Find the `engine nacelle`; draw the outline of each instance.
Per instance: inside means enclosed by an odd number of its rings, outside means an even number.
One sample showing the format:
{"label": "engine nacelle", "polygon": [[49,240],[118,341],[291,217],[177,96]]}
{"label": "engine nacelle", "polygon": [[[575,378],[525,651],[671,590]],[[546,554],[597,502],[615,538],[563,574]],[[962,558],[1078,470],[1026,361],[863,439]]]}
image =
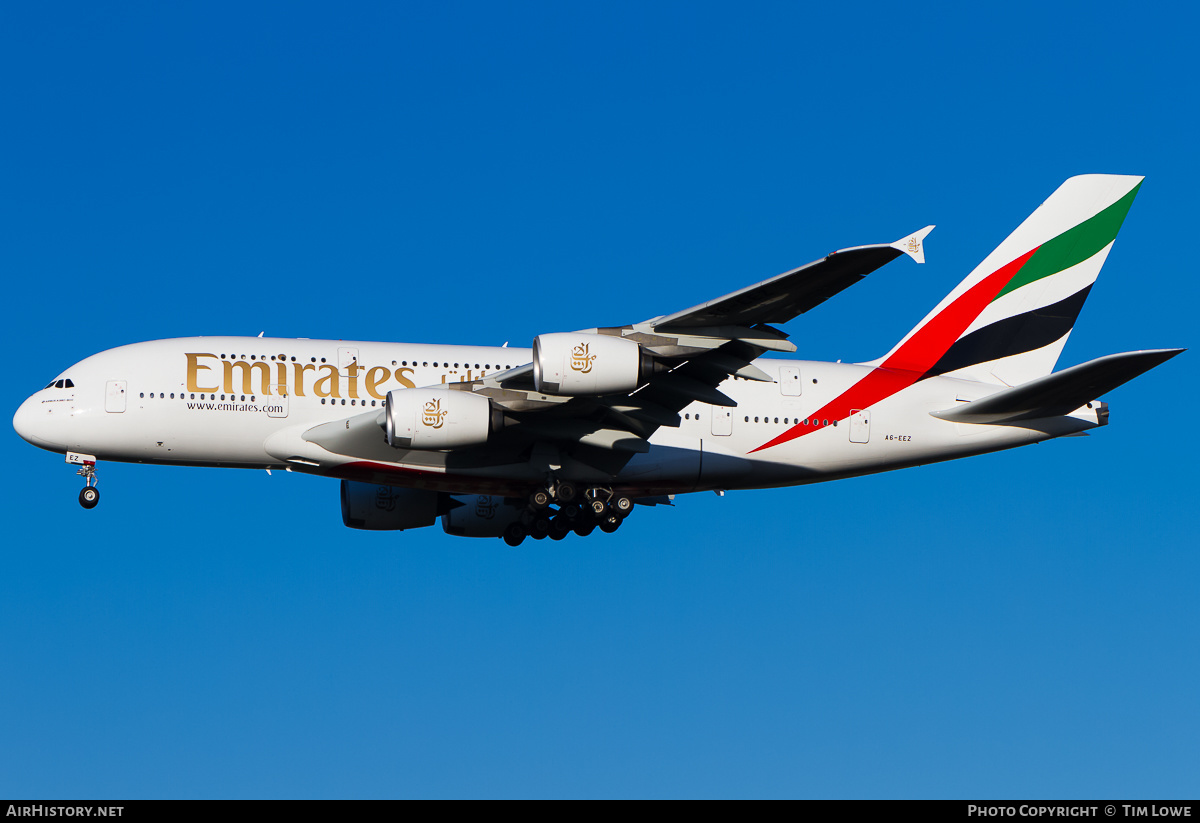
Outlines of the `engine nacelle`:
{"label": "engine nacelle", "polygon": [[442,516],[442,525],[445,532],[452,535],[470,537],[502,537],[506,527],[519,519],[524,508],[524,504],[518,506],[506,503],[504,497],[484,495],[455,495],[452,499],[461,505],[452,509]]}
{"label": "engine nacelle", "polygon": [[446,511],[447,499],[436,491],[402,488],[343,480],[341,484],[341,502],[343,523],[346,527],[368,530],[402,530],[432,526],[439,515]]}
{"label": "engine nacelle", "polygon": [[542,393],[576,396],[592,396],[631,391],[639,385],[643,376],[650,373],[652,362],[636,342],[621,337],[576,333],[540,334],[533,342],[534,383],[537,390]]}
{"label": "engine nacelle", "polygon": [[436,450],[476,445],[486,443],[493,428],[499,428],[503,416],[499,409],[493,410],[488,397],[467,392],[431,388],[390,390],[385,403],[386,441],[395,448]]}

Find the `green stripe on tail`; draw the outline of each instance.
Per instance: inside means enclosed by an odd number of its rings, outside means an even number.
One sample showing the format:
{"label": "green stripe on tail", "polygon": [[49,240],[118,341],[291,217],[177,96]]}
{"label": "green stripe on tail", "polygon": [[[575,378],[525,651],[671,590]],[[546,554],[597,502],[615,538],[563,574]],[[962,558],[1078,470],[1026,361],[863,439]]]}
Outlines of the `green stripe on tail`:
{"label": "green stripe on tail", "polygon": [[997,295],[995,300],[1023,286],[1064,270],[1087,260],[1112,242],[1116,237],[1140,187],[1140,181],[1128,194],[1087,220],[1042,244],[1034,254]]}

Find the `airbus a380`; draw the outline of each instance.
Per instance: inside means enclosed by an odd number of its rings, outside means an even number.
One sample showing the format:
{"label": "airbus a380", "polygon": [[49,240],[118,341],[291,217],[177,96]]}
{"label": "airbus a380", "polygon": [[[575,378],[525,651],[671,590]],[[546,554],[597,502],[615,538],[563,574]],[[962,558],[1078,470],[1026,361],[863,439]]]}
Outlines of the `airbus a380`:
{"label": "airbus a380", "polygon": [[1108,424],[1108,406],[1096,398],[1183,351],[1164,349],[1113,354],[1056,372],[1053,368],[1143,179],[1135,176],[1087,175],[1068,179],[886,355],[872,362],[849,364],[785,359],[797,349],[775,325],[789,322],[902,255],[921,263],[927,227],[895,243],[854,247],[708,302],[631,325],[539,335],[530,349],[248,337],[198,337],[137,343],[98,353],[68,368],[22,404],[13,420],[21,438],[65,457],[85,479],[79,502],[89,509],[98,503],[98,461],[287,470],[340,478],[343,523],[353,528],[403,530],[441,523],[453,535],[521,540],[616,530],[637,503],[659,505],[682,493],[791,486],[851,477],[996,451],[1087,431]]}

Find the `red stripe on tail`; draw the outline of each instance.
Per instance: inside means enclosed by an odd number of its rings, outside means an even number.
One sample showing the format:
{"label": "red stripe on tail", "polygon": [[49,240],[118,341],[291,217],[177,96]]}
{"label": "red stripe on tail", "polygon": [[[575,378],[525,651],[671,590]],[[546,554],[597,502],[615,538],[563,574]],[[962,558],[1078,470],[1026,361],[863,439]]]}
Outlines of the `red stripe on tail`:
{"label": "red stripe on tail", "polygon": [[[884,362],[847,390],[815,413],[817,420],[844,420],[855,410],[862,410],[914,384],[923,377],[1033,255],[1037,251],[1037,247],[994,272],[969,289],[916,331]],[[750,452],[754,453],[795,439],[822,427],[798,424]]]}

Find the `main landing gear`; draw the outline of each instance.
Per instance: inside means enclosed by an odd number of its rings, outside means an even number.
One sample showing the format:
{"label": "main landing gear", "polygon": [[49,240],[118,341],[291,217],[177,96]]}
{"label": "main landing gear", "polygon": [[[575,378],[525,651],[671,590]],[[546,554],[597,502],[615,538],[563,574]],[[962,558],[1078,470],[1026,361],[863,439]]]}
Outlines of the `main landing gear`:
{"label": "main landing gear", "polygon": [[94,457],[89,455],[84,455],[68,452],[66,456],[66,462],[80,465],[77,475],[85,478],[85,487],[81,491],[78,498],[81,506],[86,509],[92,509],[98,504],[100,495],[97,487],[98,481],[96,469],[96,461]]}
{"label": "main landing gear", "polygon": [[568,481],[557,481],[531,492],[527,506],[519,520],[506,528],[503,538],[509,546],[519,546],[527,536],[540,540],[548,537],[553,540],[562,540],[572,532],[582,537],[588,536],[597,528],[606,533],[615,532],[633,509],[634,503],[631,498],[605,487],[589,487],[581,493],[578,487]]}

